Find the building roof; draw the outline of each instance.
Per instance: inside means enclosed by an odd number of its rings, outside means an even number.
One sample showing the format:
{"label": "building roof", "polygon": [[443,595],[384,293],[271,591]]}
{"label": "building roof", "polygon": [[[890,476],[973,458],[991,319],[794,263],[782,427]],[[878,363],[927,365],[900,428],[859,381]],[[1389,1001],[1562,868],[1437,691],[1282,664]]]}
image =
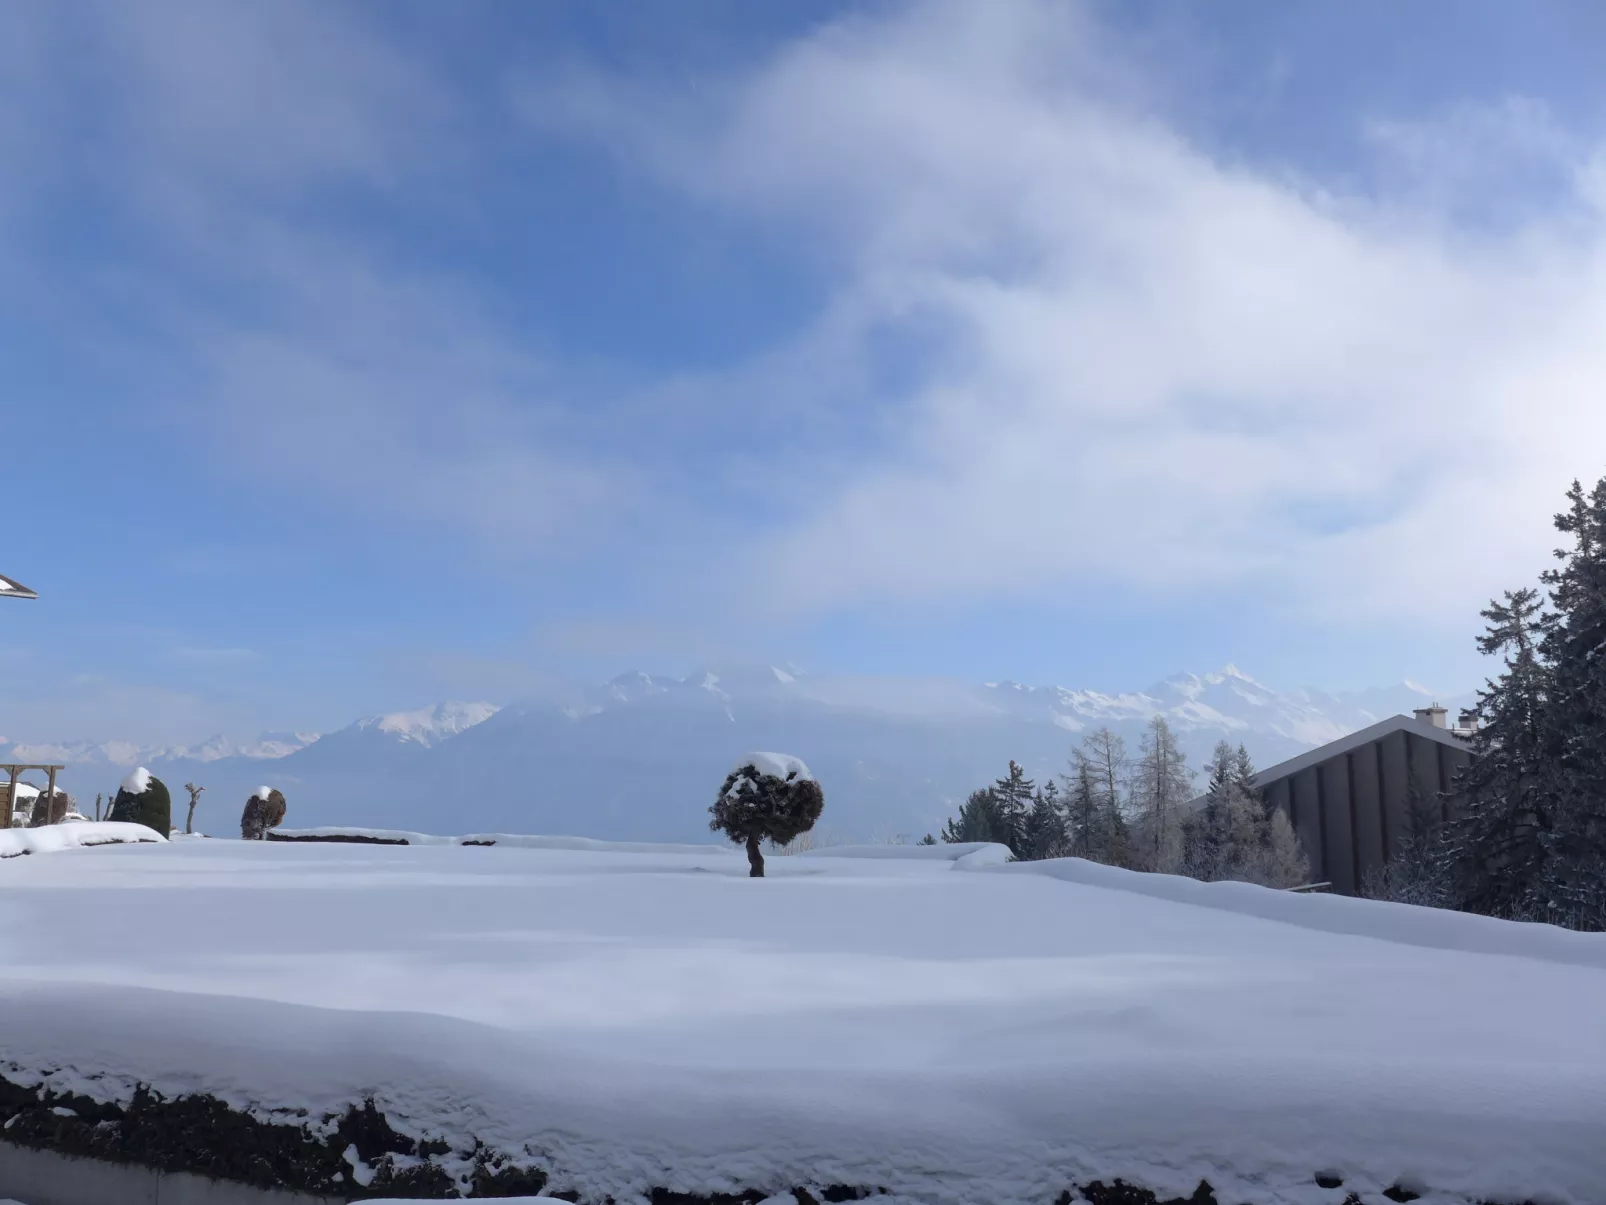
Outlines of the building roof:
{"label": "building roof", "polygon": [[[1405,731],[1465,752],[1469,747],[1469,742],[1447,729],[1438,727],[1430,722],[1398,713],[1370,726],[1261,770],[1255,776],[1254,785],[1262,790],[1271,784],[1400,731]],[[1202,806],[1207,796],[1203,793],[1190,801],[1190,806]]]}
{"label": "building roof", "polygon": [[0,598],[7,597],[34,599],[38,597],[36,593],[15,580],[0,573]]}

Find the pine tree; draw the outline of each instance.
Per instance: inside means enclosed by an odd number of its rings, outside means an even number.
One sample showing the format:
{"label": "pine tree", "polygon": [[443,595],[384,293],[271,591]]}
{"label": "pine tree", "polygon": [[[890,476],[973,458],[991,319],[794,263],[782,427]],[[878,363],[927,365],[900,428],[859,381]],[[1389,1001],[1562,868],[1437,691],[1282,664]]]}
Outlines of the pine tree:
{"label": "pine tree", "polygon": [[924,846],[933,846],[938,844],[937,839],[932,834],[928,833],[916,844]]}
{"label": "pine tree", "polygon": [[1185,873],[1204,882],[1226,877],[1224,871],[1228,862],[1228,822],[1238,790],[1235,755],[1230,744],[1224,740],[1217,742],[1210,764],[1204,804],[1198,811],[1185,818],[1183,827],[1184,845],[1183,861]]}
{"label": "pine tree", "polygon": [[1150,721],[1136,775],[1134,794],[1138,817],[1139,857],[1142,868],[1163,873],[1178,873],[1183,867],[1183,828],[1184,810],[1191,794],[1193,776],[1165,718],[1157,714]]}
{"label": "pine tree", "polygon": [[1445,830],[1441,820],[1439,799],[1424,789],[1418,777],[1412,772],[1408,776],[1403,835],[1391,858],[1373,870],[1361,886],[1360,894],[1366,897],[1422,906],[1443,907],[1450,899],[1446,862],[1443,851]]}
{"label": "pine tree", "polygon": [[1576,480],[1568,492],[1568,509],[1555,517],[1556,528],[1571,539],[1571,546],[1555,552],[1561,565],[1542,575],[1550,594],[1552,613],[1540,639],[1541,655],[1552,670],[1546,707],[1548,748],[1553,760],[1554,830],[1546,844],[1549,911],[1558,922],[1583,929],[1606,929],[1606,477],[1586,493]]}
{"label": "pine tree", "polygon": [[1082,749],[1075,749],[1072,755],[1072,771],[1066,780],[1066,843],[1068,856],[1097,861],[1101,859],[1107,843],[1102,839],[1103,828],[1094,777],[1093,764]]}
{"label": "pine tree", "polygon": [[1246,880],[1265,886],[1285,889],[1300,886],[1310,881],[1309,857],[1304,852],[1287,814],[1279,808],[1272,808],[1266,819],[1266,843]]}
{"label": "pine tree", "polygon": [[989,842],[1006,843],[1007,830],[992,788],[982,788],[972,792],[961,807],[958,817],[948,819],[941,836],[944,843],[984,843]]}
{"label": "pine tree", "polygon": [[1007,844],[1015,858],[1025,858],[1027,819],[1031,807],[1035,783],[1025,777],[1024,769],[1011,759],[1007,776],[995,781],[992,790],[996,803],[1002,842]]}
{"label": "pine tree", "polygon": [[1540,643],[1550,624],[1535,590],[1522,588],[1481,612],[1489,626],[1477,644],[1485,655],[1504,657],[1504,671],[1479,693],[1479,726],[1472,738],[1473,761],[1456,779],[1461,812],[1445,833],[1445,856],[1453,905],[1462,909],[1499,916],[1540,919],[1548,911],[1550,883],[1548,861],[1558,833],[1554,767],[1547,711],[1553,675],[1540,656]]}
{"label": "pine tree", "polygon": [[[765,840],[782,847],[813,827],[822,813],[824,800],[820,786],[796,760],[784,778],[768,769],[773,760],[766,755],[752,755],[753,760],[743,762],[727,776],[710,810],[710,830],[724,832],[731,841],[745,846],[750,866],[750,877],[764,877],[764,862],[761,845]],[[762,760],[767,769],[759,769]]]}
{"label": "pine tree", "polygon": [[1067,841],[1066,824],[1057,786],[1051,779],[1034,794],[1031,808],[1026,817],[1022,857],[1026,860],[1042,860],[1064,856]]}

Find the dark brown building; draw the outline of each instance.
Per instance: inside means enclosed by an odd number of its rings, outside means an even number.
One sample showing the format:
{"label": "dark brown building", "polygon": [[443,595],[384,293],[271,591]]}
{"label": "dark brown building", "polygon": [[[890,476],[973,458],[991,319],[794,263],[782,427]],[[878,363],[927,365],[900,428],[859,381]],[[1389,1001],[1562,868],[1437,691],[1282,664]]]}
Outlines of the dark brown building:
{"label": "dark brown building", "polygon": [[1472,760],[1467,740],[1473,720],[1464,712],[1458,729],[1445,726],[1446,710],[1437,706],[1419,710],[1414,717],[1396,716],[1260,772],[1255,780],[1268,804],[1285,810],[1310,860],[1313,880],[1330,884],[1335,893],[1356,894],[1370,871],[1390,860],[1407,833],[1407,808],[1413,779],[1444,820],[1454,814],[1453,781],[1456,771]]}

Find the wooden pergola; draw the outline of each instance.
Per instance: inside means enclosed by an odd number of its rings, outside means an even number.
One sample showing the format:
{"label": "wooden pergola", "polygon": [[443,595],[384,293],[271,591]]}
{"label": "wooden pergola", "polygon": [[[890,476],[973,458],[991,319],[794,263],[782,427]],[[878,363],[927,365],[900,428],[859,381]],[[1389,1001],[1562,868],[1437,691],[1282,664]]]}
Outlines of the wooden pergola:
{"label": "wooden pergola", "polygon": [[0,573],[0,598],[13,598],[36,599],[38,594],[10,577]]}
{"label": "wooden pergola", "polygon": [[9,779],[0,798],[0,832],[13,826],[16,789],[19,772],[35,769],[46,771],[48,775],[48,798],[54,799],[56,791],[56,774],[65,767],[61,764],[0,764],[0,770],[9,773]]}

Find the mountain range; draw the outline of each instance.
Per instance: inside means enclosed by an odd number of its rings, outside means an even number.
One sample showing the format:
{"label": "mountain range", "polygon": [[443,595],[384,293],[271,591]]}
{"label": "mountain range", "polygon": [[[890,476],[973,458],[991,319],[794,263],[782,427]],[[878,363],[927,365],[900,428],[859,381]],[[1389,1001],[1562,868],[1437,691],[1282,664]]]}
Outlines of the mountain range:
{"label": "mountain range", "polygon": [[[803,757],[827,791],[827,812],[820,829],[844,839],[912,839],[937,830],[969,791],[1003,774],[1012,758],[1039,780],[1064,771],[1072,749],[1086,732],[1107,725],[1135,747],[1152,715],[1166,715],[1193,767],[1202,767],[1217,739],[1241,743],[1265,766],[1434,699],[1413,683],[1363,692],[1277,691],[1228,666],[1211,674],[1178,674],[1145,690],[1118,694],[1016,683],[816,676],[769,665],[673,678],[634,672],[597,685],[577,686],[505,707],[459,702],[365,718],[331,733],[277,732],[243,742],[217,737],[195,746],[144,747],[117,741],[41,745],[0,741],[0,760],[65,762],[60,782],[83,803],[111,790],[131,765],[145,765],[175,788],[190,780],[207,787],[197,819],[203,829],[229,833],[247,796],[262,782],[280,788],[289,799],[291,826],[344,824],[438,832],[511,831],[657,841],[707,840],[706,806],[733,763],[742,753],[763,748]],[[1440,698],[1452,709],[1466,699]]]}

